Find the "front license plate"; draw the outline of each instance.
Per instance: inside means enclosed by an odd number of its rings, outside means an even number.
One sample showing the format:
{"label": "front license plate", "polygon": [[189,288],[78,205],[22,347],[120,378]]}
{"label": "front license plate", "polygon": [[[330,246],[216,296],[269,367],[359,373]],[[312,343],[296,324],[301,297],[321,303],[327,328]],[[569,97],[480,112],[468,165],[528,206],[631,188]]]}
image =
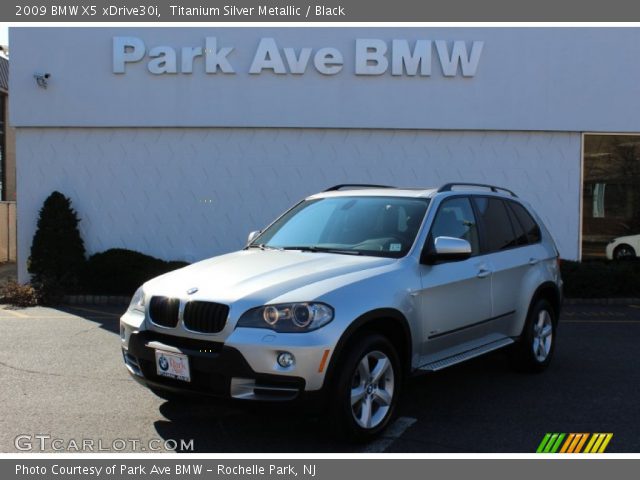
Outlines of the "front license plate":
{"label": "front license plate", "polygon": [[187,382],[190,382],[189,360],[187,355],[176,353],[157,350],[156,349],[155,354],[157,373],[158,375],[167,377]]}

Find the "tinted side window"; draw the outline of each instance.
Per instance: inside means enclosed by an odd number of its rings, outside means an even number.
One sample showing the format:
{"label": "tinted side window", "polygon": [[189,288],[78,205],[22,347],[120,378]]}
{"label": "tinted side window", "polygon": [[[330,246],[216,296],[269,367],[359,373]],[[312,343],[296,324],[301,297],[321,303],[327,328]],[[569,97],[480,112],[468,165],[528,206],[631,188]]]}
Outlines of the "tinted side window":
{"label": "tinted side window", "polygon": [[509,206],[512,202],[505,202],[507,209],[508,215],[515,234],[516,244],[518,246],[523,246],[529,243],[526,233],[520,222],[513,211]]}
{"label": "tinted side window", "polygon": [[523,228],[527,237],[528,243],[536,243],[541,241],[541,233],[538,225],[526,209],[521,205],[515,202],[508,202],[509,204]]}
{"label": "tinted side window", "polygon": [[475,216],[469,199],[465,197],[458,197],[443,201],[434,220],[431,230],[430,239],[432,242],[438,237],[443,236],[459,238],[466,240],[470,243],[472,250],[472,254],[475,255],[479,253],[479,242],[478,231]]}
{"label": "tinted side window", "polygon": [[517,245],[517,239],[512,227],[505,204],[502,200],[496,198],[484,197],[474,197],[474,201],[478,210],[484,226],[487,252],[494,252],[499,251],[513,247]]}

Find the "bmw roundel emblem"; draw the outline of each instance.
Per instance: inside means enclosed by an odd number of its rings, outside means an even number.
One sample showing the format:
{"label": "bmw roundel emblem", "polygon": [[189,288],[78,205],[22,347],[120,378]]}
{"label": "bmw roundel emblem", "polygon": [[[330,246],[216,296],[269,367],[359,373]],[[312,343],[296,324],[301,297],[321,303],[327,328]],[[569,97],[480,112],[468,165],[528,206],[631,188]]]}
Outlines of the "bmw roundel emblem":
{"label": "bmw roundel emblem", "polygon": [[169,366],[168,362],[165,356],[160,356],[158,362],[159,366],[163,371],[167,371]]}
{"label": "bmw roundel emblem", "polygon": [[197,287],[193,287],[187,290],[187,292],[188,295],[191,295],[197,292],[198,292],[199,289]]}

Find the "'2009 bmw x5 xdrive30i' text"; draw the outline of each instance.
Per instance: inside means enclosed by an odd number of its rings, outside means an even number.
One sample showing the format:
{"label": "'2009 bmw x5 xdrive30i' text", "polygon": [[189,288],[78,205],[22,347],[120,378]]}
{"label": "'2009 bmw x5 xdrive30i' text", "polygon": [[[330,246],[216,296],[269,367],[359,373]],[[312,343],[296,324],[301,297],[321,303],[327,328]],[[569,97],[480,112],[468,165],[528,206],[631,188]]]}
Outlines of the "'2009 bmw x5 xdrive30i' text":
{"label": "'2009 bmw x5 xdrive30i' text", "polygon": [[504,188],[470,184],[448,184],[438,189],[405,189],[360,185],[341,185],[302,200],[261,232],[253,232],[244,250],[212,258],[150,280],[137,291],[121,321],[122,348],[126,367],[135,378],[164,398],[187,392],[253,400],[289,401],[314,397],[326,398],[351,437],[368,438],[383,430],[393,415],[405,376],[441,369],[503,347],[509,347],[518,366],[529,371],[542,371],[552,358],[562,293],[557,250],[549,233],[531,207]]}

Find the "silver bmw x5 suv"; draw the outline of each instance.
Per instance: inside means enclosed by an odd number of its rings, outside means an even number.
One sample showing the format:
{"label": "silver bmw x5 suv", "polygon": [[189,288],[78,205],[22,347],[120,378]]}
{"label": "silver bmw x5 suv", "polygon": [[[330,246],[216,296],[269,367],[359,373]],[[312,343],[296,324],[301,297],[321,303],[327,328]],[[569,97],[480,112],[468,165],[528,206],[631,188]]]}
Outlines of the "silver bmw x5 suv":
{"label": "silver bmw x5 suv", "polygon": [[125,365],[133,377],[163,398],[173,399],[188,392],[247,400],[288,401],[318,399],[329,405],[351,438],[368,439],[386,427],[393,415],[406,377],[418,373],[436,371],[506,346],[520,370],[540,372],[551,363],[562,296],[558,251],[546,227],[530,206],[508,190],[494,186],[457,183],[434,189],[401,189],[371,185],[339,185],[304,199],[261,231],[251,233],[245,249],[205,260],[148,281],[136,292],[126,313],[121,317],[121,340]]}

